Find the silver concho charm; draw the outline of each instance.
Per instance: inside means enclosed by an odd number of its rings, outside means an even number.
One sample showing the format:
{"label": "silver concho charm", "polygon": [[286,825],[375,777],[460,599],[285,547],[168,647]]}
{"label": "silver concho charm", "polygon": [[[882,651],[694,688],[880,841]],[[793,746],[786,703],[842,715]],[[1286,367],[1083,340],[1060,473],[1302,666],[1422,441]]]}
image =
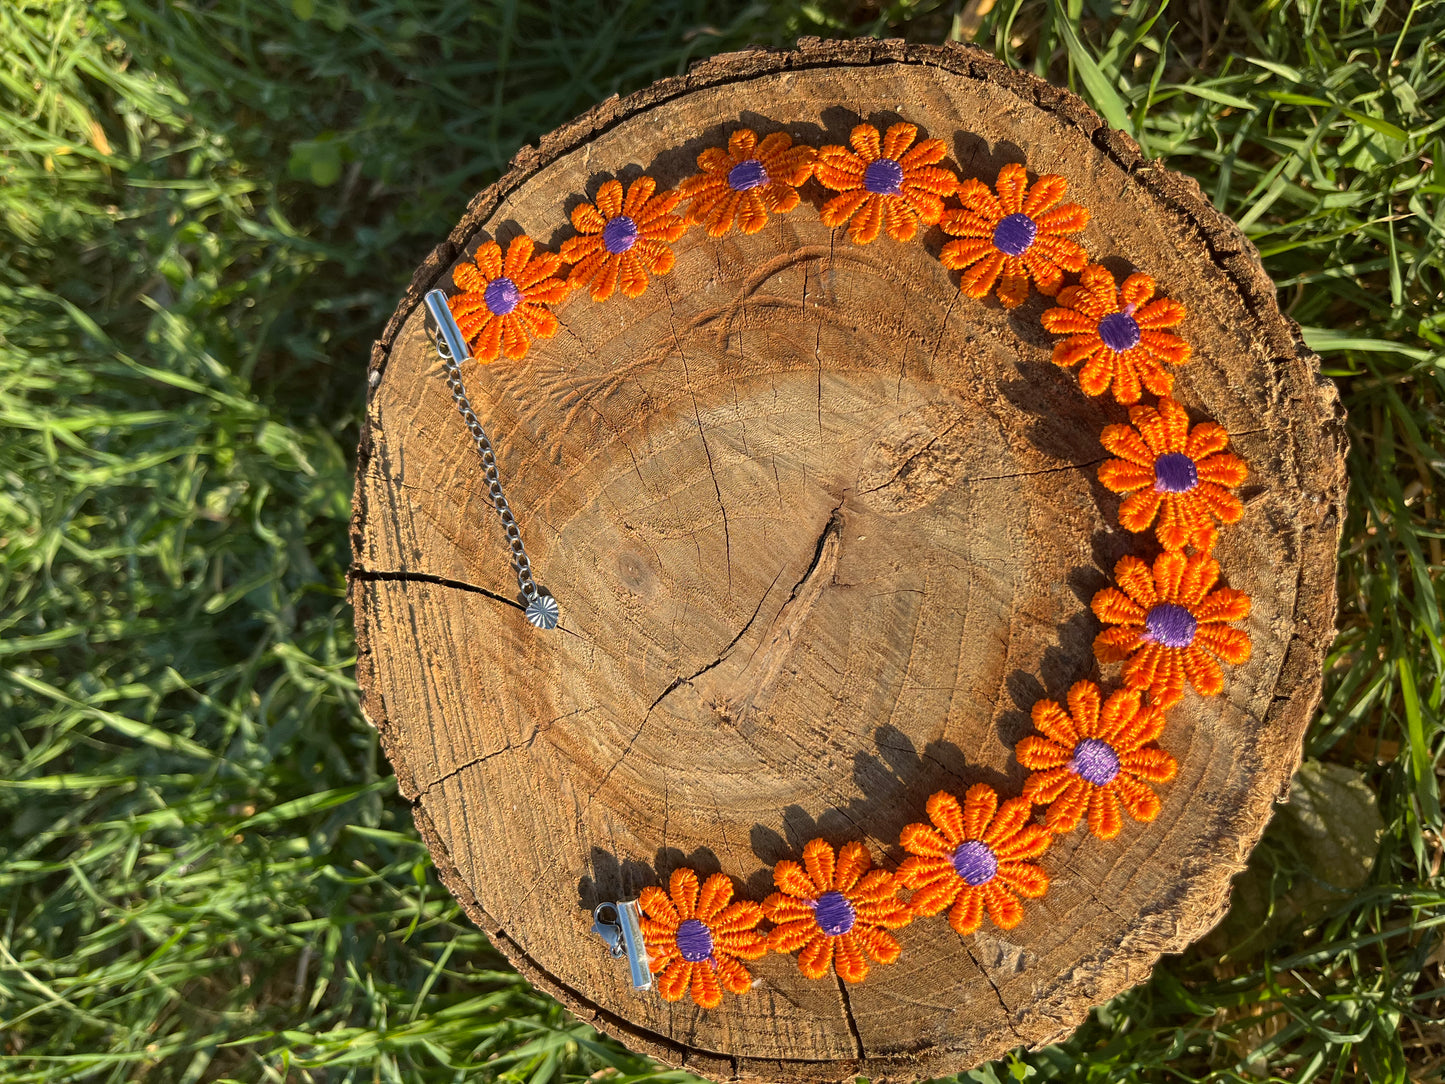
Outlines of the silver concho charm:
{"label": "silver concho charm", "polygon": [[554,629],[559,621],[559,608],[555,598],[548,594],[537,593],[526,606],[525,615],[527,620],[534,626],[540,629]]}

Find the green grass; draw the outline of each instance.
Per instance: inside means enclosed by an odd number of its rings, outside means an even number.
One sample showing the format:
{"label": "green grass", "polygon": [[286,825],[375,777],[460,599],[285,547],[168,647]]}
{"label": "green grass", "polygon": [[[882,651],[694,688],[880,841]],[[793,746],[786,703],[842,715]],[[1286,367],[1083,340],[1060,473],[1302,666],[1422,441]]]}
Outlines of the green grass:
{"label": "green grass", "polygon": [[[1071,1041],[978,1070],[974,1080],[1445,1080],[1445,878],[1441,877],[1442,549],[1445,533],[1445,11],[1400,0],[1297,0],[1260,4],[1000,0],[992,10],[950,2],[738,4],[737,0],[559,0],[547,5],[451,0],[11,1],[0,13],[0,693],[0,1081],[379,1081],[680,1079],[602,1039],[517,978],[440,889],[356,700],[345,579],[350,478],[366,353],[415,265],[517,148],[598,101],[750,40],[783,45],[801,33],[966,37],[1078,91],[1243,224],[1350,409],[1350,505],[1342,543],[1340,633],[1328,662],[1326,703],[1307,741],[1323,819],[1276,817],[1224,928],[1097,1012]],[[1320,869],[1321,825],[1348,845]],[[1358,838],[1373,805],[1383,831]]]}

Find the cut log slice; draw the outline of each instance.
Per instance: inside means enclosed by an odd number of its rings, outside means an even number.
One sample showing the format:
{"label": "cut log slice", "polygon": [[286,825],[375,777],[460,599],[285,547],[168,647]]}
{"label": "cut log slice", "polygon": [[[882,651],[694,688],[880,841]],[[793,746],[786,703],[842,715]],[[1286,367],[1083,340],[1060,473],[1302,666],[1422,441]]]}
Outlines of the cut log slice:
{"label": "cut log slice", "polygon": [[[1145,979],[1161,953],[1179,951],[1223,915],[1230,886],[1296,768],[1333,628],[1344,436],[1337,396],[1277,303],[1254,249],[1189,180],[1150,162],[1076,98],[973,50],[865,41],[731,54],[593,111],[523,152],[426,261],[375,350],[355,498],[353,587],[363,699],[446,885],[522,973],[583,1018],[638,1049],[708,1077],[795,1080],[934,1076],[965,1070],[1012,1047],[1064,1038],[1094,1005]],[[596,902],[630,898],[680,865],[732,874],[743,897],[771,891],[771,866],[813,837],[864,840],[884,867],[899,862],[898,835],[934,791],[985,782],[1016,796],[1026,775],[1011,755],[1036,700],[1098,675],[1091,599],[1125,552],[1153,559],[1153,540],[1117,527],[1118,498],[1097,482],[1101,428],[1128,416],[1113,400],[1085,397],[1074,373],[1054,366],[1038,293],[1016,311],[966,297],[937,257],[942,234],[857,246],[819,222],[824,190],[808,181],[800,207],[749,236],[692,230],[675,245],[676,266],[637,298],[595,303],[580,289],[556,307],[562,330],[520,359],[464,369],[540,582],[561,604],[561,628],[543,633],[527,625],[476,452],[448,394],[419,300],[483,241],[526,233],[553,251],[571,233],[567,213],[608,178],[652,174],[665,189],[695,172],[695,156],[741,125],[814,144],[845,143],[853,125],[904,119],[947,144],[951,167],[990,183],[1008,161],[1067,177],[1070,197],[1093,212],[1081,243],[1116,274],[1145,270],[1190,311],[1181,331],[1194,348],[1175,393],[1192,414],[1222,423],[1250,467],[1243,522],[1225,530],[1217,551],[1227,582],[1253,596],[1251,661],[1227,670],[1225,694],[1174,708],[1161,744],[1180,762],[1158,818],[1102,843],[1079,828],[1042,859],[1054,882],[1015,929],[960,938],[940,916],[901,929],[902,958],[855,986],[805,979],[787,955],[753,963],[754,989],[709,1011],[630,992],[627,971],[590,931]]]}

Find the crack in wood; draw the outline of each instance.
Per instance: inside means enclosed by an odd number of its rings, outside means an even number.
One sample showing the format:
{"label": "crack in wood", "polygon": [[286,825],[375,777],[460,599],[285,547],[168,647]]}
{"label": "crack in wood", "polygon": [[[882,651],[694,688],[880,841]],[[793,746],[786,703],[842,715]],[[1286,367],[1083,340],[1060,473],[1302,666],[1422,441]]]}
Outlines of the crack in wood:
{"label": "crack in wood", "polygon": [[420,572],[371,570],[354,565],[347,570],[348,581],[376,582],[421,583],[445,587],[481,595],[519,610],[526,610],[519,602],[475,584],[433,574]]}
{"label": "crack in wood", "polygon": [[965,938],[959,940],[968,956],[994,993],[1003,1012],[1005,1026],[1022,1042],[1028,1041],[1018,1030],[1013,1021],[1013,1014],[1003,997],[1001,991],[988,972],[979,961]]}
{"label": "crack in wood", "polygon": [[[804,587],[814,575],[823,560],[828,541],[839,537],[842,529],[841,501],[831,512],[817,543],[810,563],[790,592],[789,599],[780,609],[764,639],[772,646],[785,630],[789,632],[791,645],[791,631],[806,615],[806,609],[794,615],[798,620],[788,622],[785,628],[780,628],[786,615]],[[782,573],[781,567],[747,622],[716,657],[690,675],[677,677],[655,698],[648,710],[649,714],[674,691],[684,685],[693,685],[703,675],[717,667],[729,658],[733,649],[755,622],[766,599]],[[746,677],[755,669],[753,663],[759,649],[754,650],[740,675],[728,684],[735,688],[744,684]],[[709,699],[717,708],[726,694],[716,689]],[[836,555],[827,568],[830,575],[836,566]]]}
{"label": "crack in wood", "polygon": [[950,422],[945,428],[935,434],[922,446],[897,463],[889,477],[879,484],[861,491],[864,496],[885,488],[894,483],[911,463],[930,449],[962,423],[964,419],[960,417]]}
{"label": "crack in wood", "polygon": [[[929,752],[926,746],[920,750],[911,744],[892,744],[881,738],[874,738],[879,751],[889,750],[917,757],[922,760],[928,760],[949,776],[957,781],[963,786],[971,785],[971,777],[959,773],[959,771],[940,760],[935,754]],[[956,686],[939,686],[935,687],[919,686],[912,686],[911,689],[927,689],[932,688],[939,691],[954,691]]]}
{"label": "crack in wood", "polygon": [[[1071,463],[1029,471],[1021,471],[1002,475],[967,477],[960,477],[952,485],[961,486],[978,482],[1005,481],[1066,471],[1084,469],[1102,464],[1110,457],[1104,456],[1078,463]],[[898,463],[890,476],[878,485],[859,491],[861,495],[871,494],[887,487],[895,482],[909,464],[932,447],[961,423],[963,419],[957,419],[932,437],[922,446]],[[1266,430],[1252,429],[1229,433],[1230,438],[1255,434]]]}
{"label": "crack in wood", "polygon": [[855,1044],[858,1058],[862,1059],[866,1057],[865,1048],[851,1006],[851,1002],[843,979],[834,972],[834,976],[837,983],[846,1021]]}
{"label": "crack in wood", "polygon": [[[823,369],[821,354],[821,334],[826,319],[823,310],[819,306],[817,328],[815,333],[814,356],[817,366],[817,416],[820,447],[825,443],[822,417],[822,391]],[[826,266],[828,270],[832,269],[836,244],[837,230],[830,235],[828,262]],[[806,309],[807,297],[807,267],[804,267],[803,304]],[[822,274],[820,270],[819,277],[819,285],[822,286]]]}
{"label": "crack in wood", "polygon": [[[956,291],[951,294],[932,349],[929,358],[928,367],[930,371],[937,359],[947,327],[948,322],[960,295],[962,291]],[[897,391],[901,396],[901,388],[903,373],[900,369]]]}
{"label": "crack in wood", "polygon": [[677,351],[683,367],[685,382],[692,406],[694,416],[721,514],[725,541],[725,557],[728,580],[728,594],[731,599],[732,585],[731,548],[728,515],[714,467],[710,449],[697,405],[696,395],[693,389],[684,349],[676,327],[675,308],[670,287],[664,284],[664,292],[669,308],[669,324]]}
{"label": "crack in wood", "polygon": [[768,595],[782,573],[781,567],[761,598],[747,622],[714,659],[687,677],[678,677],[655,699],[649,709],[649,713],[672,692],[682,685],[691,684],[699,677],[722,663],[730,654],[733,647],[738,643],[755,621]]}
{"label": "crack in wood", "polygon": [[825,589],[833,581],[841,554],[843,522],[842,509],[844,501],[840,500],[832,510],[816,545],[810,564],[793,588],[787,601],[778,611],[768,629],[740,671],[730,680],[718,686],[707,699],[718,712],[736,725],[748,710],[766,698],[776,684],[800,637],[801,630]]}
{"label": "crack in wood", "polygon": [[1099,457],[1082,463],[1072,463],[1030,471],[1022,471],[1002,475],[969,477],[961,478],[954,485],[963,485],[977,482],[1004,481],[1075,470],[1083,469],[1103,463],[1109,457]]}
{"label": "crack in wood", "polygon": [[[825,576],[831,583],[841,547],[842,501],[832,509],[818,541],[810,564],[793,588],[788,601],[780,609],[764,639],[769,644],[759,664],[756,650],[738,676],[729,686],[736,689],[753,686],[736,710],[731,707],[733,701],[721,699],[726,693],[716,693],[709,700],[716,706],[726,703],[730,708],[725,713],[735,721],[755,700],[770,690],[792,649],[796,631],[807,617],[823,589]],[[678,676],[654,699],[627,745],[590,793],[579,817],[585,816],[595,798],[630,752],[648,723],[654,710],[673,692],[684,685],[691,685],[702,675],[722,663],[756,618],[772,587],[771,583],[748,622],[716,658],[689,676]],[[760,672],[762,676],[754,681],[752,675]]]}
{"label": "crack in wood", "polygon": [[596,796],[606,784],[615,771],[631,752],[641,734],[646,727],[651,714],[652,709],[650,708],[621,753],[607,770],[598,784],[588,795],[587,801],[579,815],[579,819],[585,816]]}
{"label": "crack in wood", "polygon": [[426,784],[411,803],[414,807],[434,788],[457,776],[462,772],[474,767],[505,753],[520,750],[528,750],[539,736],[547,731],[556,723],[576,715],[597,710],[597,705],[590,705],[558,716],[538,726],[522,742],[508,742],[501,748],[474,758],[454,767]]}

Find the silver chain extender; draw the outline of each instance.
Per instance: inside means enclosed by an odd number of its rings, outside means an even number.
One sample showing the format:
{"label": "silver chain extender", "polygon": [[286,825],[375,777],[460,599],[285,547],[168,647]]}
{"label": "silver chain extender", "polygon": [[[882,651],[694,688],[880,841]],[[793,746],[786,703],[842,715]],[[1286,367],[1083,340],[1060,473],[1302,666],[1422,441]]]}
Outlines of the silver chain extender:
{"label": "silver chain extender", "polygon": [[534,581],[530,563],[516,522],[502,489],[495,455],[490,439],[474,412],[465,391],[459,364],[472,356],[448,306],[446,294],[437,288],[426,293],[424,300],[434,326],[434,345],[446,369],[446,379],[454,402],[474,440],[483,465],[489,500],[502,522],[525,608],[526,619],[536,628],[555,629],[559,618],[559,608],[554,596],[538,589]]}

